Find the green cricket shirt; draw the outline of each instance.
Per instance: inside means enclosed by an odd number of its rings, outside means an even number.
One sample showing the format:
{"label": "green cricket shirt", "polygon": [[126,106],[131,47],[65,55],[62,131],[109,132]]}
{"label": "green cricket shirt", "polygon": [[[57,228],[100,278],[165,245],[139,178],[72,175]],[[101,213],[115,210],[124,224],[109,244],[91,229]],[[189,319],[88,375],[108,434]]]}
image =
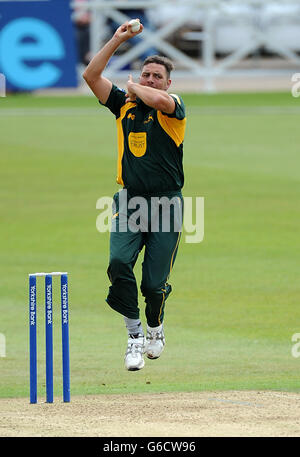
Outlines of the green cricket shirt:
{"label": "green cricket shirt", "polygon": [[175,100],[175,111],[171,114],[167,114],[146,105],[139,98],[134,102],[125,102],[126,98],[125,91],[113,85],[108,99],[105,105],[116,117],[118,141],[118,163],[117,182],[127,189],[131,195],[157,195],[180,190],[184,185],[183,160],[183,144],[186,122],[184,102],[179,95],[169,94]]}

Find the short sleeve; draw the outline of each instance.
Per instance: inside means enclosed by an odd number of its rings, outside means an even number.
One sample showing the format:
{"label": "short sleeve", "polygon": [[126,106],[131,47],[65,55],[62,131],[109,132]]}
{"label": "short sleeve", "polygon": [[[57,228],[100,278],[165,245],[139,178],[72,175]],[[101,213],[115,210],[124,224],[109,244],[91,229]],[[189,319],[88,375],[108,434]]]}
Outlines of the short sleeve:
{"label": "short sleeve", "polygon": [[117,118],[120,116],[120,111],[121,107],[125,104],[126,97],[126,93],[125,90],[119,88],[115,85],[113,83],[107,102],[104,104],[99,101],[100,104],[107,107]]}
{"label": "short sleeve", "polygon": [[172,113],[171,114],[163,113],[165,115],[172,118],[177,118],[175,119],[181,120],[185,119],[185,108],[184,103],[181,97],[175,94],[169,94],[173,99],[175,103],[175,111]]}

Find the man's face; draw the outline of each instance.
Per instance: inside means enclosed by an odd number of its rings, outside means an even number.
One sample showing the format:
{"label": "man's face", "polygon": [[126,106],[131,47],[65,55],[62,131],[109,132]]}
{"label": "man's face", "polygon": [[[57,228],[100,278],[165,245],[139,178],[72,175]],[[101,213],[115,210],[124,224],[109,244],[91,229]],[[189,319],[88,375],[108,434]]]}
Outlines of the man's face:
{"label": "man's face", "polygon": [[163,65],[155,63],[149,63],[143,67],[140,77],[140,85],[147,86],[162,90],[167,90],[171,84],[171,80],[167,78],[167,73],[166,69]]}

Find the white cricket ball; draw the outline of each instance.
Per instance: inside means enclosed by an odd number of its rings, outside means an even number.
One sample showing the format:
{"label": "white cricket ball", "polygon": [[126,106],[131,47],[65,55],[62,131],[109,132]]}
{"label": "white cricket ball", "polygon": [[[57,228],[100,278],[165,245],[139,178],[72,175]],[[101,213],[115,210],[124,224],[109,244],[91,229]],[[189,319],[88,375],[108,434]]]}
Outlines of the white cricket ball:
{"label": "white cricket ball", "polygon": [[129,25],[131,26],[132,33],[133,31],[134,33],[139,31],[140,29],[140,25],[141,25],[139,20],[137,19],[133,19],[129,21]]}

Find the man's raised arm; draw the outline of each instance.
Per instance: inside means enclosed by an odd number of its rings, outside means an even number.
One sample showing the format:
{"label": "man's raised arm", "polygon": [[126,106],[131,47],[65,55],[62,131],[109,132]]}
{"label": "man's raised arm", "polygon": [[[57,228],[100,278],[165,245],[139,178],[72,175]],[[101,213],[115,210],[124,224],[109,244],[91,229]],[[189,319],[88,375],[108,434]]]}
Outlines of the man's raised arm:
{"label": "man's raised arm", "polygon": [[142,32],[143,28],[142,23],[138,32],[132,32],[130,25],[126,22],[117,29],[113,36],[93,58],[88,65],[83,73],[83,77],[97,98],[104,104],[107,102],[112,86],[112,82],[102,76],[102,73],[114,53],[123,42]]}

